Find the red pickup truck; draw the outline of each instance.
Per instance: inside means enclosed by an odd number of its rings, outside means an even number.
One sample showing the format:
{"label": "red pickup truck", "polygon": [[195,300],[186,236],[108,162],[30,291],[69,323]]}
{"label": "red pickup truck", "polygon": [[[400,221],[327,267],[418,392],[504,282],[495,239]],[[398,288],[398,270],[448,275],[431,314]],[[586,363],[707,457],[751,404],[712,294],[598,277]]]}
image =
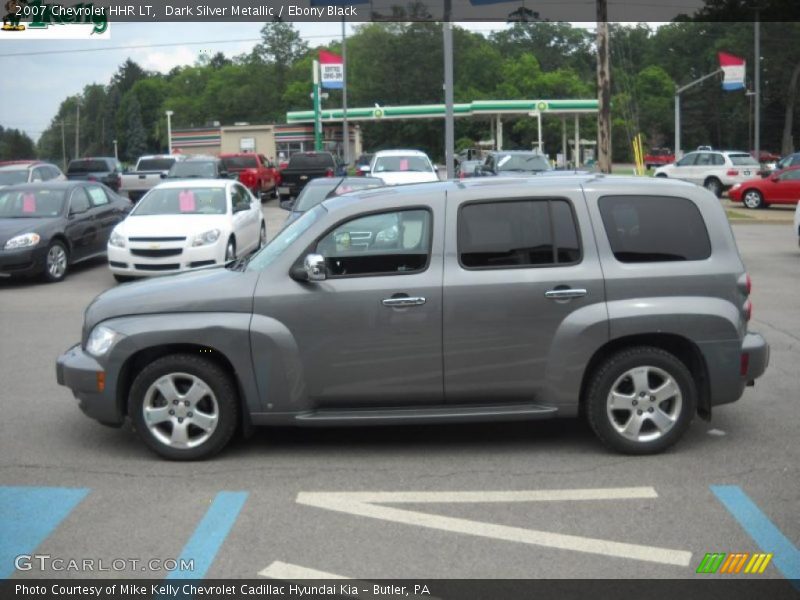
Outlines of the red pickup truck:
{"label": "red pickup truck", "polygon": [[649,153],[644,156],[644,162],[647,169],[661,166],[671,164],[675,161],[675,156],[671,149],[667,148],[652,148]]}
{"label": "red pickup truck", "polygon": [[276,193],[277,187],[280,182],[280,173],[273,163],[262,155],[255,153],[232,153],[228,154],[221,154],[219,157],[229,172],[237,174],[239,181],[249,189],[258,198],[262,199]]}

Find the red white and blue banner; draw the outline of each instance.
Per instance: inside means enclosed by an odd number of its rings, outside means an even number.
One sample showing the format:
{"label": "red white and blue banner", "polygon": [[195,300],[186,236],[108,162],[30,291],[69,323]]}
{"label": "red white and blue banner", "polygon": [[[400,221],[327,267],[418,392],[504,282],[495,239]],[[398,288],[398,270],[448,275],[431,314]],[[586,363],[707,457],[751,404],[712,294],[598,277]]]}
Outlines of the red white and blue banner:
{"label": "red white and blue banner", "polygon": [[343,86],[344,74],[342,56],[320,49],[319,53],[320,73],[321,77],[320,79],[322,87],[333,89],[341,89]]}
{"label": "red white and blue banner", "polygon": [[720,65],[724,75],[722,85],[723,89],[727,91],[736,90],[745,88],[745,69],[746,61],[742,58],[722,52],[718,53]]}

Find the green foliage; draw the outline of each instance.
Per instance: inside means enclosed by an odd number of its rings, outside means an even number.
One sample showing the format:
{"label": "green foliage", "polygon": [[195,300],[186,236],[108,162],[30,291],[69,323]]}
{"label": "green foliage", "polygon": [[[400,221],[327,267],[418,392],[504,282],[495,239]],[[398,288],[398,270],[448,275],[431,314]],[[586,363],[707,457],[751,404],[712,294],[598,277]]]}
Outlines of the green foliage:
{"label": "green foliage", "polygon": [[0,160],[10,160],[26,158],[34,158],[36,155],[35,146],[32,139],[25,133],[16,129],[5,129],[0,125]]}

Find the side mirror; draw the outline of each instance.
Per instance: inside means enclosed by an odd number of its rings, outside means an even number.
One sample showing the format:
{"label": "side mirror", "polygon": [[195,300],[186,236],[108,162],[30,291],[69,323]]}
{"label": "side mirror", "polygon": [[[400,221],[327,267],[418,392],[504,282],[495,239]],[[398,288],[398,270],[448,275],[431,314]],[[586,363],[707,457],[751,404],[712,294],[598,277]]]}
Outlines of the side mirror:
{"label": "side mirror", "polygon": [[769,178],[772,182],[776,182],[780,181],[780,178],[778,174],[773,174],[769,176]]}
{"label": "side mirror", "polygon": [[161,172],[160,174],[160,178],[162,179],[166,179],[168,175],[166,172]]}
{"label": "side mirror", "polygon": [[322,255],[316,254],[309,254],[304,258],[303,268],[305,272],[307,281],[324,281],[327,277],[325,259]]}
{"label": "side mirror", "polygon": [[280,208],[284,210],[290,211],[294,208],[293,207],[295,201],[291,199],[287,199],[289,200],[282,200],[280,203]]}

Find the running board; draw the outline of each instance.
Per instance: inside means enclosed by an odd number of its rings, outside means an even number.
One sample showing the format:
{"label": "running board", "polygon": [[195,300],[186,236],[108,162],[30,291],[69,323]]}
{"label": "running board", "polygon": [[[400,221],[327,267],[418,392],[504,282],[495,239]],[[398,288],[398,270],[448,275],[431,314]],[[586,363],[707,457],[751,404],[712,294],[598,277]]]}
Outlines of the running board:
{"label": "running board", "polygon": [[294,422],[301,426],[356,425],[371,425],[384,424],[389,425],[502,421],[532,420],[556,417],[558,412],[556,408],[530,404],[509,404],[505,405],[438,405],[430,407],[363,409],[324,409],[294,415]]}

